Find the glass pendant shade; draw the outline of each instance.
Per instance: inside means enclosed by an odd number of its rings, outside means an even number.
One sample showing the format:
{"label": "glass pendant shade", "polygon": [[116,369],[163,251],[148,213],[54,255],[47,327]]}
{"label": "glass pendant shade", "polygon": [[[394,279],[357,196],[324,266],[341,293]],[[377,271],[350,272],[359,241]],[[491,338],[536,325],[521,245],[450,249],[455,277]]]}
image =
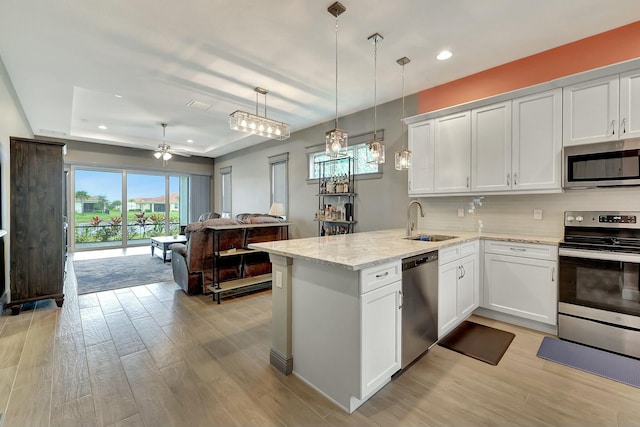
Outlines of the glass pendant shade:
{"label": "glass pendant shade", "polygon": [[411,164],[411,151],[407,150],[402,150],[395,153],[395,170],[406,170],[410,168]]}
{"label": "glass pendant shade", "polygon": [[348,134],[345,130],[337,129],[332,129],[334,130],[327,131],[325,139],[326,141],[326,154],[331,157],[341,157],[349,155],[347,151],[348,145]]}
{"label": "glass pendant shade", "polygon": [[385,161],[385,148],[383,143],[375,139],[369,143],[368,147],[367,156],[367,161],[370,163],[374,163],[383,164]]}
{"label": "glass pendant shade", "polygon": [[162,156],[163,153],[161,152],[156,152],[153,154],[155,158],[159,160]]}

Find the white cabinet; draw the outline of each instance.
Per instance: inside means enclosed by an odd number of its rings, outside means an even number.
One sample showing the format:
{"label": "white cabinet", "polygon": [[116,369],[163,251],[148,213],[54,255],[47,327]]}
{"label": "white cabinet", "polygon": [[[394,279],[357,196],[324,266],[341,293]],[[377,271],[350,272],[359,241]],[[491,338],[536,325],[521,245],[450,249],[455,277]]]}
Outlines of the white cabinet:
{"label": "white cabinet", "polygon": [[619,75],[610,76],[566,87],[563,91],[564,103],[563,146],[567,146],[615,140],[640,136],[640,71],[636,70]]}
{"label": "white cabinet", "polygon": [[[409,127],[409,141],[413,156],[412,164],[409,174],[409,196],[467,193],[498,193],[508,191],[561,191],[562,117],[562,89],[556,89],[452,115],[416,123]],[[635,83],[640,87],[640,81]]]}
{"label": "white cabinet", "polygon": [[401,368],[401,312],[400,305],[401,281],[397,281],[361,295],[360,301],[361,307],[361,384],[360,397],[364,398],[388,381],[391,376]]}
{"label": "white cabinet", "polygon": [[510,101],[472,110],[471,153],[472,164],[471,173],[472,191],[501,191],[510,189],[512,135],[511,134],[511,101]]}
{"label": "white cabinet", "polygon": [[294,373],[350,414],[390,380],[392,375],[401,368],[401,299],[401,286],[402,268],[399,260],[356,271],[345,268],[333,267],[311,260],[295,259],[291,267],[291,279],[294,290],[291,294],[291,343]]}
{"label": "white cabinet", "polygon": [[617,123],[619,110],[619,77],[616,75],[589,81],[563,88],[563,145],[566,146],[606,141],[618,139]]}
{"label": "white cabinet", "polygon": [[620,75],[620,134],[621,138],[640,137],[640,70],[626,73]]}
{"label": "white cabinet", "polygon": [[493,241],[487,240],[485,244],[484,255],[484,296],[483,307],[500,312],[552,325],[557,325],[557,246]]}
{"label": "white cabinet", "polygon": [[510,184],[510,188],[514,190],[559,190],[561,185],[562,139],[562,89],[556,89],[512,100],[512,130],[511,175],[507,175],[507,179]]}
{"label": "white cabinet", "polygon": [[461,113],[434,119],[435,170],[434,183],[434,192],[439,193],[457,193],[470,191],[471,141],[470,110]]}
{"label": "white cabinet", "polygon": [[438,338],[441,338],[468,317],[479,304],[479,275],[478,252],[478,240],[446,248],[439,251],[438,298]]}
{"label": "white cabinet", "polygon": [[434,120],[427,121],[409,125],[408,130],[408,147],[412,154],[412,161],[408,171],[408,195],[419,195],[427,193],[432,193],[434,190]]}

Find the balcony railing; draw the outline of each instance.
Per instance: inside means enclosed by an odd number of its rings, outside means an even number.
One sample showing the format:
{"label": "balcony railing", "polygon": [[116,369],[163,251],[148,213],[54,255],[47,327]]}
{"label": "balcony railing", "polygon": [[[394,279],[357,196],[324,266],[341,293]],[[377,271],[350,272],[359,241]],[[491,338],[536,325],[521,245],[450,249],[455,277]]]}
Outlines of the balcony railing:
{"label": "balcony railing", "polygon": [[[123,224],[102,224],[96,225],[83,223],[85,224],[76,224],[74,228],[74,240],[76,244],[88,243],[111,242],[121,241],[123,238],[122,229],[123,231]],[[146,223],[130,222],[126,224],[127,230],[127,238],[129,241],[147,239],[153,237],[165,235],[165,222]],[[180,231],[180,223],[171,221],[169,224],[169,235],[177,235]]]}

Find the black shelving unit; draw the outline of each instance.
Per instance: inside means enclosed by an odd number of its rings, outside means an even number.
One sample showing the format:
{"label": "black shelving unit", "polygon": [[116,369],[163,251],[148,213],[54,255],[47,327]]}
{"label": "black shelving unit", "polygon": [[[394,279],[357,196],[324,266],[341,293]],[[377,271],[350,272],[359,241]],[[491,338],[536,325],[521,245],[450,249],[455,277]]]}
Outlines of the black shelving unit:
{"label": "black shelving unit", "polygon": [[356,224],[355,215],[355,183],[353,171],[353,157],[342,157],[317,163],[318,171],[318,209],[315,215],[315,219],[318,223],[318,234],[321,236],[325,235],[346,234],[354,233]]}

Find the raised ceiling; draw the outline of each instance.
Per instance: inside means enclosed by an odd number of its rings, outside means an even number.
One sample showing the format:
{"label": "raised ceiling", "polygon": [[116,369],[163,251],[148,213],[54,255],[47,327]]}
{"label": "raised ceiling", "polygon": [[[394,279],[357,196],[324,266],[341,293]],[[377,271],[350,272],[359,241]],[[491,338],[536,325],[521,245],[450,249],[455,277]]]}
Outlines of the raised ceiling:
{"label": "raised ceiling", "polygon": [[[0,4],[0,54],[34,134],[69,139],[151,149],[155,148],[162,138],[161,122],[168,122],[166,141],[173,147],[195,155],[215,157],[262,142],[263,138],[229,130],[228,115],[236,109],[255,112],[255,85],[268,89],[268,117],[289,123],[294,131],[333,119],[335,112],[335,18],[325,10],[333,1],[301,0],[182,0],[89,1],[85,0],[3,0]],[[373,106],[373,46],[366,38],[377,31],[385,38],[378,46],[378,104],[401,97],[401,70],[395,60],[406,55],[413,61],[406,67],[406,93],[409,94],[548,49],[640,20],[638,0],[454,0],[344,0],[347,11],[339,17],[339,114],[344,115]],[[455,53],[451,60],[440,62],[434,58],[444,48]]]}

